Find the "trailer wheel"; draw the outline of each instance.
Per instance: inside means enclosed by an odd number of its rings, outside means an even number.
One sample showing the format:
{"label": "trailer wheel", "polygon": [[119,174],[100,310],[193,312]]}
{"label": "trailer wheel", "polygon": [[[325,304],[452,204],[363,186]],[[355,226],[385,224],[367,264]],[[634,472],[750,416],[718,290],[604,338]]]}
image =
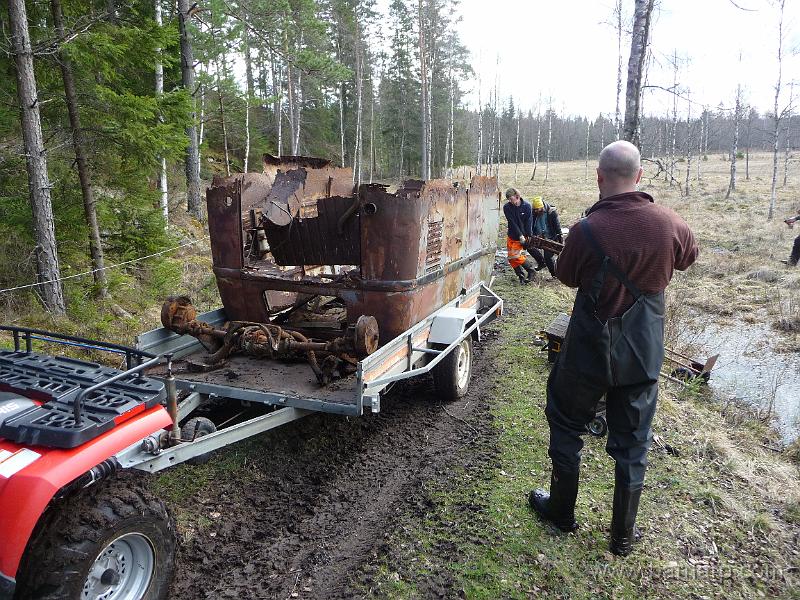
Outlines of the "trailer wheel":
{"label": "trailer wheel", "polygon": [[588,430],[591,435],[597,437],[601,437],[605,436],[608,431],[608,426],[605,417],[601,415],[597,415],[589,422],[588,426]]}
{"label": "trailer wheel", "polygon": [[441,361],[433,370],[434,385],[438,393],[447,401],[455,400],[464,396],[468,389],[471,374],[473,353],[471,336],[468,336]]}
{"label": "trailer wheel", "polygon": [[[181,428],[181,440],[191,442],[199,438],[217,431],[216,425],[210,419],[203,417],[195,417],[188,420]],[[187,462],[194,465],[199,465],[207,463],[211,457],[211,451],[189,459]]]}
{"label": "trailer wheel", "polygon": [[86,598],[108,600],[158,600],[166,598],[174,569],[176,536],[174,524],[164,504],[139,485],[124,477],[72,497],[51,507],[37,527],[22,562],[17,597],[50,600]]}

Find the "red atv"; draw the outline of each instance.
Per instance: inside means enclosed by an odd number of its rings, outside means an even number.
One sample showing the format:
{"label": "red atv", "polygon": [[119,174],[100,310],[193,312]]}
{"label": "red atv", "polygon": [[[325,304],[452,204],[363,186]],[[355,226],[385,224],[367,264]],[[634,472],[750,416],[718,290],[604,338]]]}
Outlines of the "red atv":
{"label": "red atv", "polygon": [[[14,335],[15,350],[0,350],[0,560],[0,599],[21,598],[156,598],[165,596],[172,576],[176,538],[173,523],[163,503],[149,494],[132,476],[110,477],[120,468],[119,458],[127,448],[139,448],[147,437],[164,435],[174,422],[161,403],[167,399],[166,383],[143,376],[140,372],[164,359],[131,348],[21,328],[1,327]],[[120,371],[89,362],[34,353],[31,349],[33,339],[44,339],[123,354],[127,369]]]}

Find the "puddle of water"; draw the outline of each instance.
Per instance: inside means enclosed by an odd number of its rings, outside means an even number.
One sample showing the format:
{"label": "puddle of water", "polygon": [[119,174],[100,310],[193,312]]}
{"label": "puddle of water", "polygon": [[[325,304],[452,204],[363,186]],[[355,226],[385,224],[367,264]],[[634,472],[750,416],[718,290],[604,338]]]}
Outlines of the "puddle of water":
{"label": "puddle of water", "polygon": [[734,396],[764,410],[772,398],[776,425],[784,442],[789,444],[800,436],[800,353],[778,353],[773,350],[772,340],[777,334],[766,325],[741,322],[729,325],[707,322],[699,329],[689,332],[685,340],[701,347],[708,356],[719,353],[720,357],[712,372],[710,386],[726,397]]}

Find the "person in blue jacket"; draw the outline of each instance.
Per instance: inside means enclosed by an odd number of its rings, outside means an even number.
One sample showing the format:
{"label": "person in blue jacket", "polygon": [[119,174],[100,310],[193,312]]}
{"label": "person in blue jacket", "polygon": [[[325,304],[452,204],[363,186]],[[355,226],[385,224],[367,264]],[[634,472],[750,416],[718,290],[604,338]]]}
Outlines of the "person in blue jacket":
{"label": "person in blue jacket", "polygon": [[533,234],[533,211],[530,203],[526,202],[515,188],[509,188],[505,194],[507,201],[503,208],[504,213],[508,222],[507,239],[508,260],[514,271],[518,277],[521,284],[527,284],[534,278],[533,264],[525,252],[525,246]]}

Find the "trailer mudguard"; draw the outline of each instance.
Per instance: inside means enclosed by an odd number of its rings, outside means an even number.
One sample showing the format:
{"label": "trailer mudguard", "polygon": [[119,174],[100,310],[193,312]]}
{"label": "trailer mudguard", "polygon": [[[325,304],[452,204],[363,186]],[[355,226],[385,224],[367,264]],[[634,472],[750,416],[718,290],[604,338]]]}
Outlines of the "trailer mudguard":
{"label": "trailer mudguard", "polygon": [[0,600],[9,597],[8,590],[12,590],[21,559],[36,524],[57,492],[98,464],[140,440],[171,425],[171,420],[166,410],[160,404],[122,423],[91,441],[72,449],[58,449],[35,446],[28,447],[0,439]]}

